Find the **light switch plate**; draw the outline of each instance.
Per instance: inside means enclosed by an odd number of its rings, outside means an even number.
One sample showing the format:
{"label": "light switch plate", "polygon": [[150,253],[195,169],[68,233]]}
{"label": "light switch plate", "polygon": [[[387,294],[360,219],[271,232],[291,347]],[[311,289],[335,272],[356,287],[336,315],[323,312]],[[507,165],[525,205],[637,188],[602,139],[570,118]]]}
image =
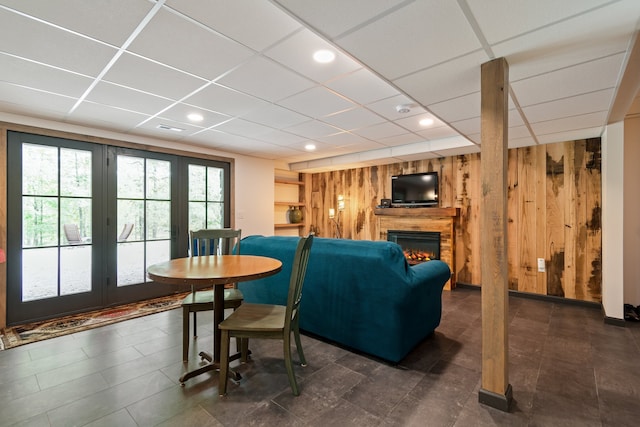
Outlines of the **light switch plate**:
{"label": "light switch plate", "polygon": [[537,259],[538,265],[538,272],[545,272],[545,259],[543,258],[539,258]]}

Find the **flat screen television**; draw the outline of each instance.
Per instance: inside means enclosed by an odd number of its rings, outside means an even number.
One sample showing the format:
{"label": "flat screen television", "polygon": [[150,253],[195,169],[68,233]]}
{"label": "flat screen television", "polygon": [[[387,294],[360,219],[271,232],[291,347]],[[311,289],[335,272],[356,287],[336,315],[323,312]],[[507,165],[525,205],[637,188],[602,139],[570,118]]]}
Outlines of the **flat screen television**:
{"label": "flat screen television", "polygon": [[392,188],[392,206],[407,206],[411,207],[426,206],[438,206],[438,172],[426,172],[420,173],[392,176],[391,186]]}

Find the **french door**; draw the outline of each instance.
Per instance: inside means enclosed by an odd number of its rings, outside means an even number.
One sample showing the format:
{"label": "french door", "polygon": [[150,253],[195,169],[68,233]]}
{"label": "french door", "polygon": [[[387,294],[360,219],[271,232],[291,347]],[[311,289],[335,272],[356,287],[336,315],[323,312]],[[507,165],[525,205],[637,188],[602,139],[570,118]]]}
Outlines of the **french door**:
{"label": "french door", "polygon": [[7,324],[16,324],[173,293],[180,289],[150,282],[146,275],[146,268],[153,263],[187,255],[189,228],[229,227],[229,164],[15,132],[8,132],[8,203]]}

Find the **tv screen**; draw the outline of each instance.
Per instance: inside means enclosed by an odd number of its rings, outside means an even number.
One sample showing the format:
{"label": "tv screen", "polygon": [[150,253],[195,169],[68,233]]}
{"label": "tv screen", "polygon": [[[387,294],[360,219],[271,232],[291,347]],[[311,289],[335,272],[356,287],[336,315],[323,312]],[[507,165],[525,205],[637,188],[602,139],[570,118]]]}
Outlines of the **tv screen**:
{"label": "tv screen", "polygon": [[392,205],[438,206],[438,176],[437,172],[426,172],[422,173],[392,176]]}

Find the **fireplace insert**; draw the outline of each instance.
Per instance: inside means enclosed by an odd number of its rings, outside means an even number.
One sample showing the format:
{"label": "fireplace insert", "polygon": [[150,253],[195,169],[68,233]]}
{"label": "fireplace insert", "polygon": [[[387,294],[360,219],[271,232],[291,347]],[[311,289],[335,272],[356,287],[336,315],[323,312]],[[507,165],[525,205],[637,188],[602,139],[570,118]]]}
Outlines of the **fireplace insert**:
{"label": "fireplace insert", "polygon": [[416,231],[394,230],[387,231],[387,240],[396,243],[401,246],[409,264],[416,264],[436,259],[440,259],[440,232]]}

